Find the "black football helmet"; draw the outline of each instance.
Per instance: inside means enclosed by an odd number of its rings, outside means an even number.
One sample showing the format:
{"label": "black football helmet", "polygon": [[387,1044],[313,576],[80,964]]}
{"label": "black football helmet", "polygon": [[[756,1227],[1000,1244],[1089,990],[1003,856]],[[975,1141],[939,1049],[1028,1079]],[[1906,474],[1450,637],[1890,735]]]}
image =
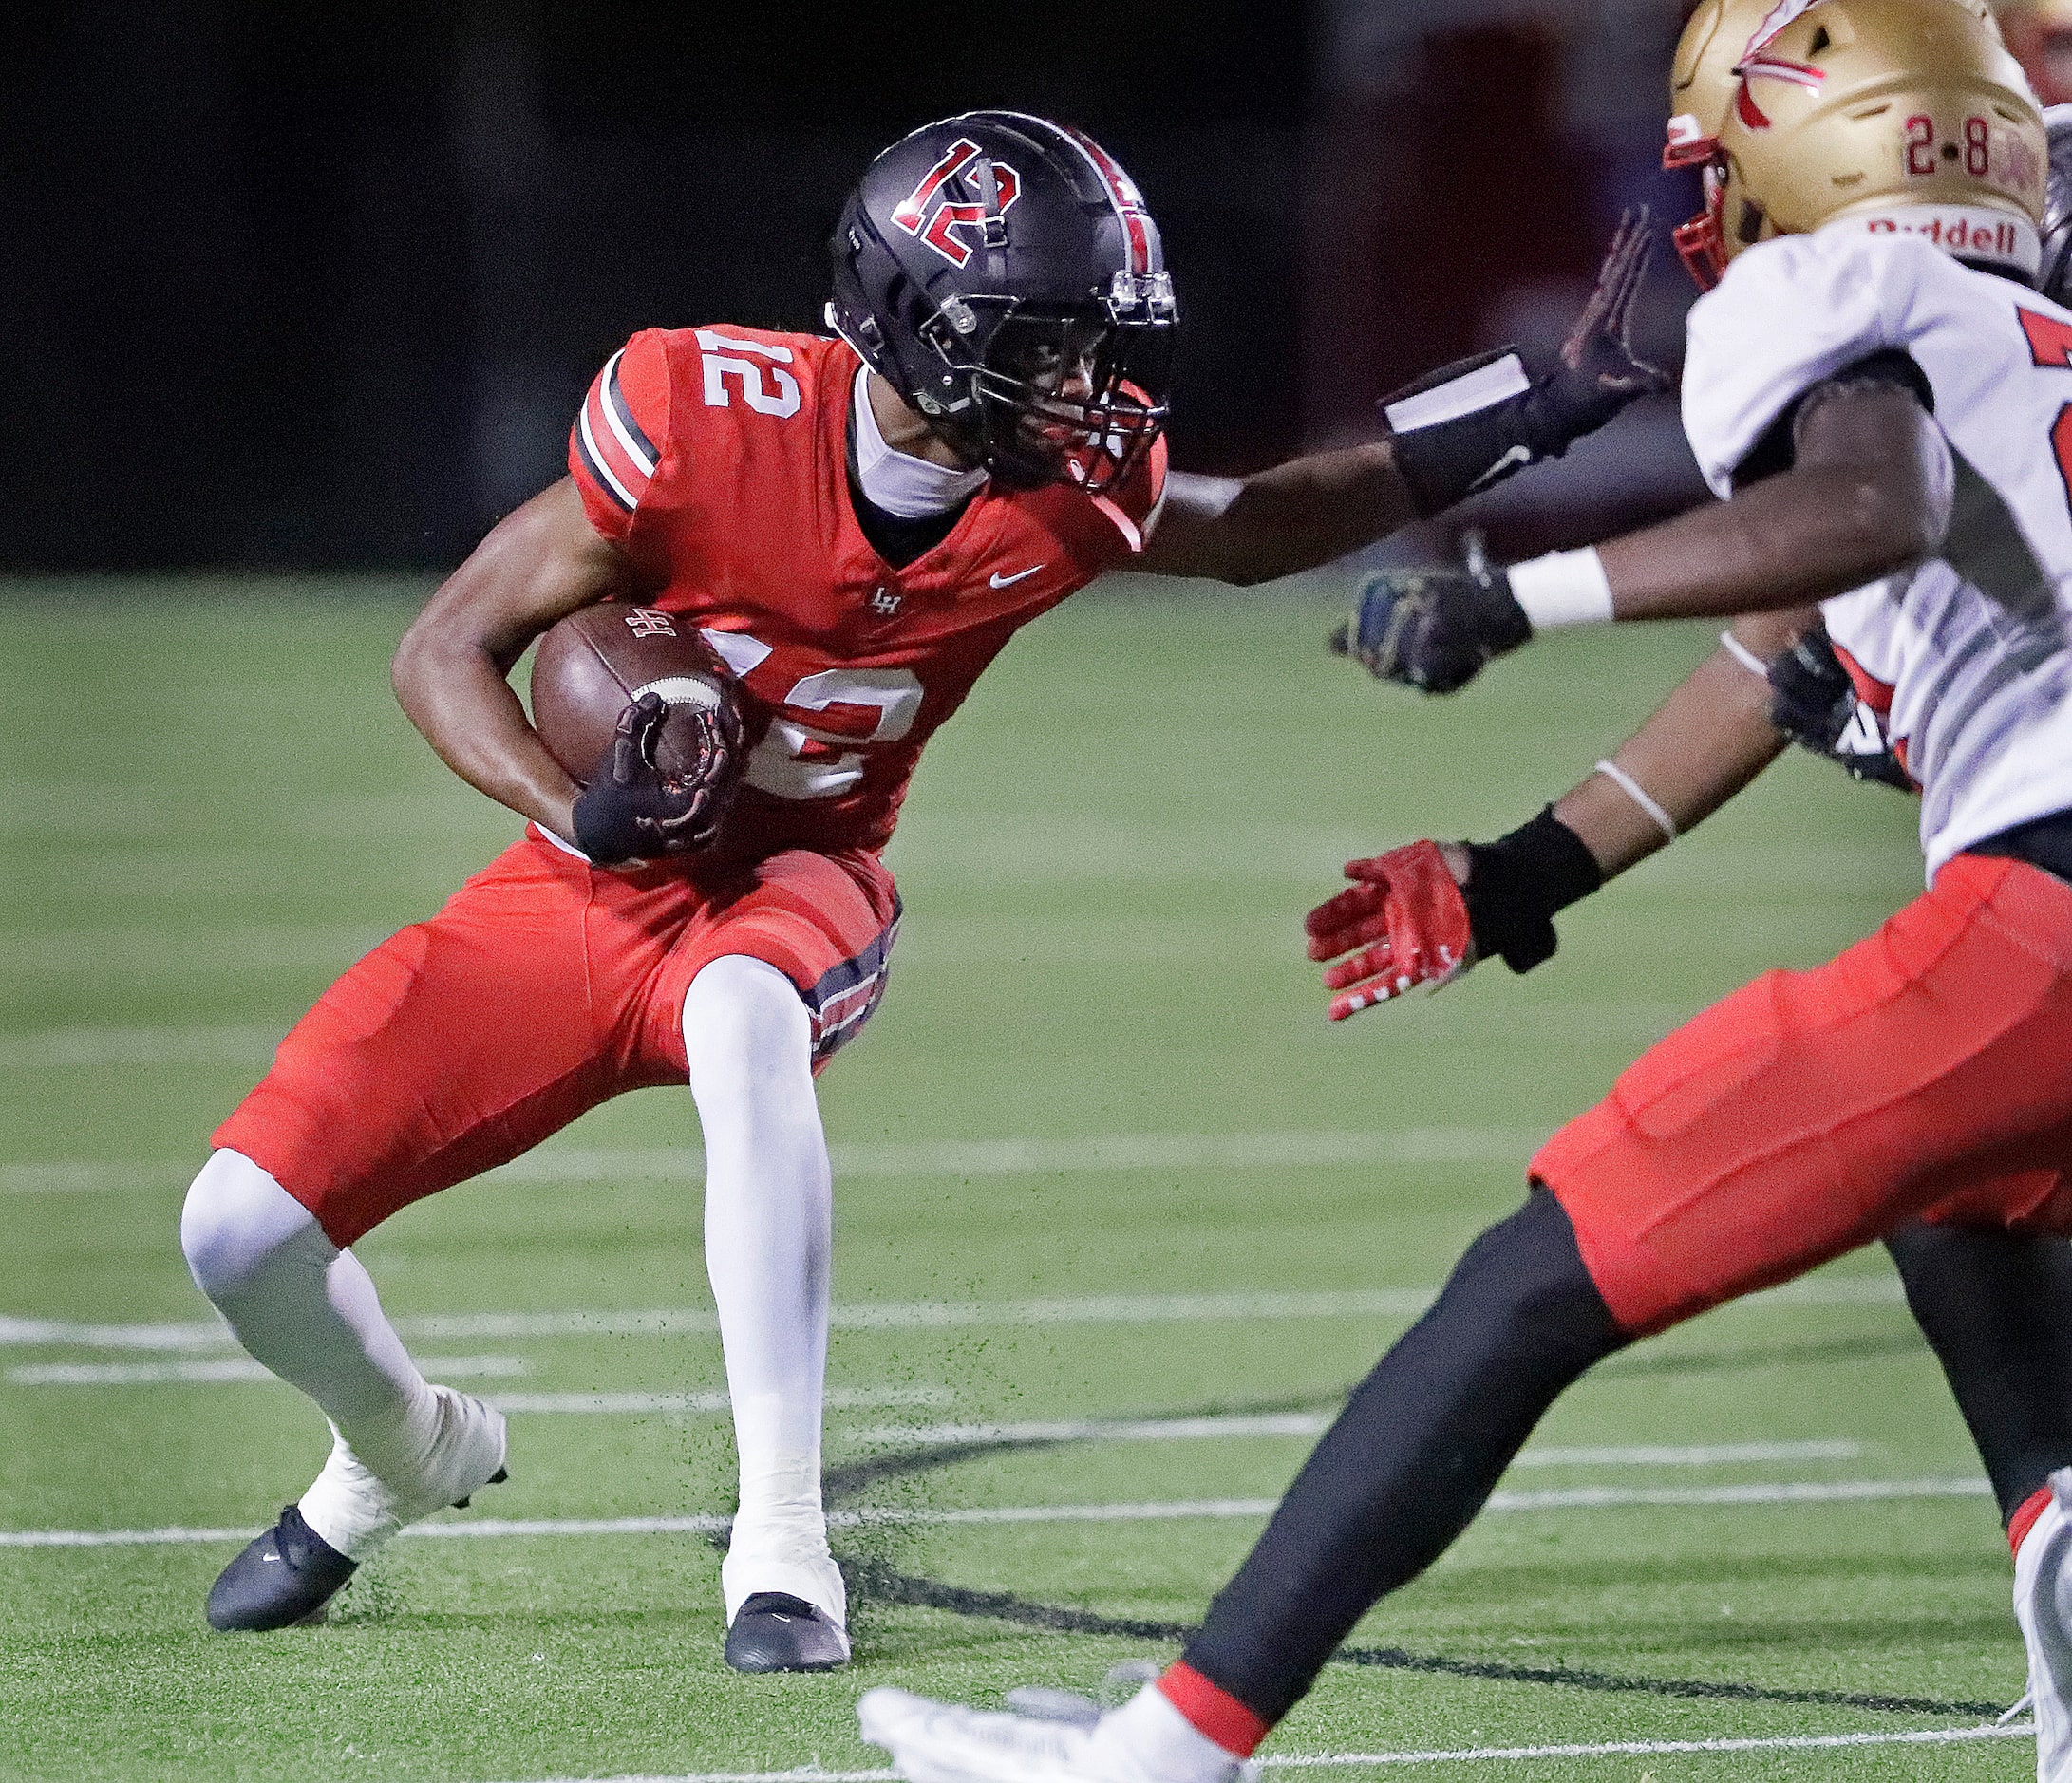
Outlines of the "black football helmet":
{"label": "black football helmet", "polygon": [[1113,485],[1149,448],[1165,425],[1177,309],[1158,230],[1131,178],[1092,139],[1067,126],[1012,111],[973,111],[916,130],[876,157],[847,199],[831,240],[834,296],[827,309],[828,324],[906,399],[961,457],[1013,487],[1070,480],[1097,493]]}
{"label": "black football helmet", "polygon": [[2042,258],[2036,283],[2041,293],[2062,306],[2072,307],[2072,103],[2050,106],[2044,114],[2048,142],[2044,210],[2041,232]]}

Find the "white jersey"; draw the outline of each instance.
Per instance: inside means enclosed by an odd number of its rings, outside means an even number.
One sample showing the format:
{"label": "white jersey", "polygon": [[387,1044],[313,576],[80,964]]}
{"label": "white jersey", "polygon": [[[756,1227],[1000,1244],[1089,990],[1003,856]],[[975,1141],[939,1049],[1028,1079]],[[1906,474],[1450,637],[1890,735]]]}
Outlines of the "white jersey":
{"label": "white jersey", "polygon": [[1923,792],[1921,837],[1931,877],[1952,854],[2012,827],[2072,806],[2072,314],[2008,279],[1968,269],[1922,238],[1840,223],[1810,235],[1781,237],[1745,251],[1691,313],[1683,391],[1685,426],[1697,460],[1716,493],[1729,495],[1734,472],[1767,430],[1808,388],[1881,348],[1909,353],[1931,386],[1935,416],[1950,446],[1957,485],[1951,524],[1942,556],[1823,604],[1824,622]]}

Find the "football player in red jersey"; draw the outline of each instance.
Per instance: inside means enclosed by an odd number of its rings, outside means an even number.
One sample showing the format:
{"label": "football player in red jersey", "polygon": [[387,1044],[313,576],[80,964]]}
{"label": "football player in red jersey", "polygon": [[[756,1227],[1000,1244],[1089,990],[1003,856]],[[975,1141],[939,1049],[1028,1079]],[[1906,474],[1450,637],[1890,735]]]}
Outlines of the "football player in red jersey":
{"label": "football player in red jersey", "polygon": [[[396,1530],[503,1476],[504,1419],[482,1400],[425,1382],[386,1320],[350,1243],[406,1204],[515,1156],[620,1090],[688,1081],[706,1139],[706,1243],[740,1449],[740,1504],[723,1573],[729,1662],[744,1670],[826,1669],[848,1658],[843,1583],[828,1552],[819,1480],[832,1193],[813,1073],[865,1023],[881,994],[899,906],[881,856],[920,749],[1015,629],[1112,566],[1252,584],[1325,562],[1564,445],[1661,378],[1629,350],[1626,318],[1648,246],[1645,230],[1625,231],[1556,372],[1534,385],[1509,353],[1449,366],[1390,406],[1391,438],[1230,480],[1168,473],[1162,430],[1177,306],[1155,224],[1128,176],[1085,135],[1022,113],[972,112],[914,133],[872,163],[835,229],[832,338],[720,326],[637,333],[598,373],[571,433],[570,474],[502,521],[437,593],[398,648],[393,683],[405,710],[457,774],[529,820],[526,835],[447,902],[350,968],[286,1039],[270,1073],[222,1126],[184,1207],[181,1241],[195,1277],[254,1355],[317,1400],[335,1435],[318,1480],[222,1572],[208,1603],[217,1628],[269,1629],[311,1617]],[[676,833],[708,791],[639,771],[577,786],[533,732],[505,676],[530,642],[561,616],[601,600],[644,604],[692,624],[738,676],[750,735],[743,779],[718,841],[689,849]]]}

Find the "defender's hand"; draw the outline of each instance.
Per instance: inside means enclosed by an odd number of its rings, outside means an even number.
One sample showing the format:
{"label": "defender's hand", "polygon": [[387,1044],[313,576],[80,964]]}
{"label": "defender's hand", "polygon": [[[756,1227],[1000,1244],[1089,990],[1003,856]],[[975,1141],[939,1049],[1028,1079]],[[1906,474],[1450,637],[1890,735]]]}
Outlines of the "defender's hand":
{"label": "defender's hand", "polygon": [[1547,381],[1564,412],[1588,423],[1577,432],[1603,423],[1637,396],[1667,391],[1676,382],[1671,374],[1638,356],[1630,333],[1634,303],[1651,259],[1658,233],[1648,208],[1644,206],[1626,212],[1603,264],[1592,297],[1561,349],[1561,368]]}
{"label": "defender's hand", "polygon": [[655,748],[671,708],[659,695],[650,693],[627,706],[618,723],[607,769],[574,801],[575,841],[595,865],[612,866],[636,859],[692,853],[707,844],[716,833],[733,785],[736,742],[709,712],[697,715],[702,733],[698,773],[690,779],[666,777],[655,765]]}
{"label": "defender's hand", "polygon": [[1573,441],[1601,427],[1635,398],[1670,388],[1672,375],[1639,357],[1630,341],[1632,312],[1654,246],[1655,231],[1646,207],[1627,213],[1599,273],[1597,285],[1551,373],[1531,383],[1516,347],[1476,355],[1428,373],[1382,402],[1393,460],[1420,515],[1429,516],[1528,466],[1562,455]]}
{"label": "defender's hand", "polygon": [[1469,910],[1454,874],[1436,842],[1422,840],[1372,858],[1348,862],[1344,873],[1356,884],[1309,912],[1305,923],[1309,959],[1326,962],[1346,953],[1324,972],[1325,986],[1337,992],[1327,1011],[1330,1020],[1341,1021],[1422,984],[1442,985],[1468,968],[1474,959]]}
{"label": "defender's hand", "polygon": [[1516,648],[1533,637],[1533,628],[1511,591],[1508,577],[1499,567],[1384,571],[1369,576],[1360,587],[1352,624],[1334,632],[1329,647],[1337,653],[1354,655],[1374,676],[1431,693],[1451,693],[1467,685],[1492,658]]}

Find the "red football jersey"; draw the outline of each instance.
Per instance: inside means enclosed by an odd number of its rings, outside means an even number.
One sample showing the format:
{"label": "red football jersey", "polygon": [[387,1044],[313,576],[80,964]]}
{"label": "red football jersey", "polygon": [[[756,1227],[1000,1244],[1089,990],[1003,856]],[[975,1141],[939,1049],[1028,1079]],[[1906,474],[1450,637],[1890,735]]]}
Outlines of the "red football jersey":
{"label": "red football jersey", "polygon": [[647,604],[692,619],[742,681],[754,744],[729,827],[731,845],[760,855],[786,847],[882,849],[922,747],[1016,629],[1138,550],[1164,486],[1163,440],[1110,492],[1098,497],[1066,484],[1022,492],[982,487],[943,540],[901,569],[880,559],[857,524],[848,484],[847,427],[860,359],[840,340],[732,328],[642,331],[599,372],[571,435],[570,467],[593,523],[662,583]]}

